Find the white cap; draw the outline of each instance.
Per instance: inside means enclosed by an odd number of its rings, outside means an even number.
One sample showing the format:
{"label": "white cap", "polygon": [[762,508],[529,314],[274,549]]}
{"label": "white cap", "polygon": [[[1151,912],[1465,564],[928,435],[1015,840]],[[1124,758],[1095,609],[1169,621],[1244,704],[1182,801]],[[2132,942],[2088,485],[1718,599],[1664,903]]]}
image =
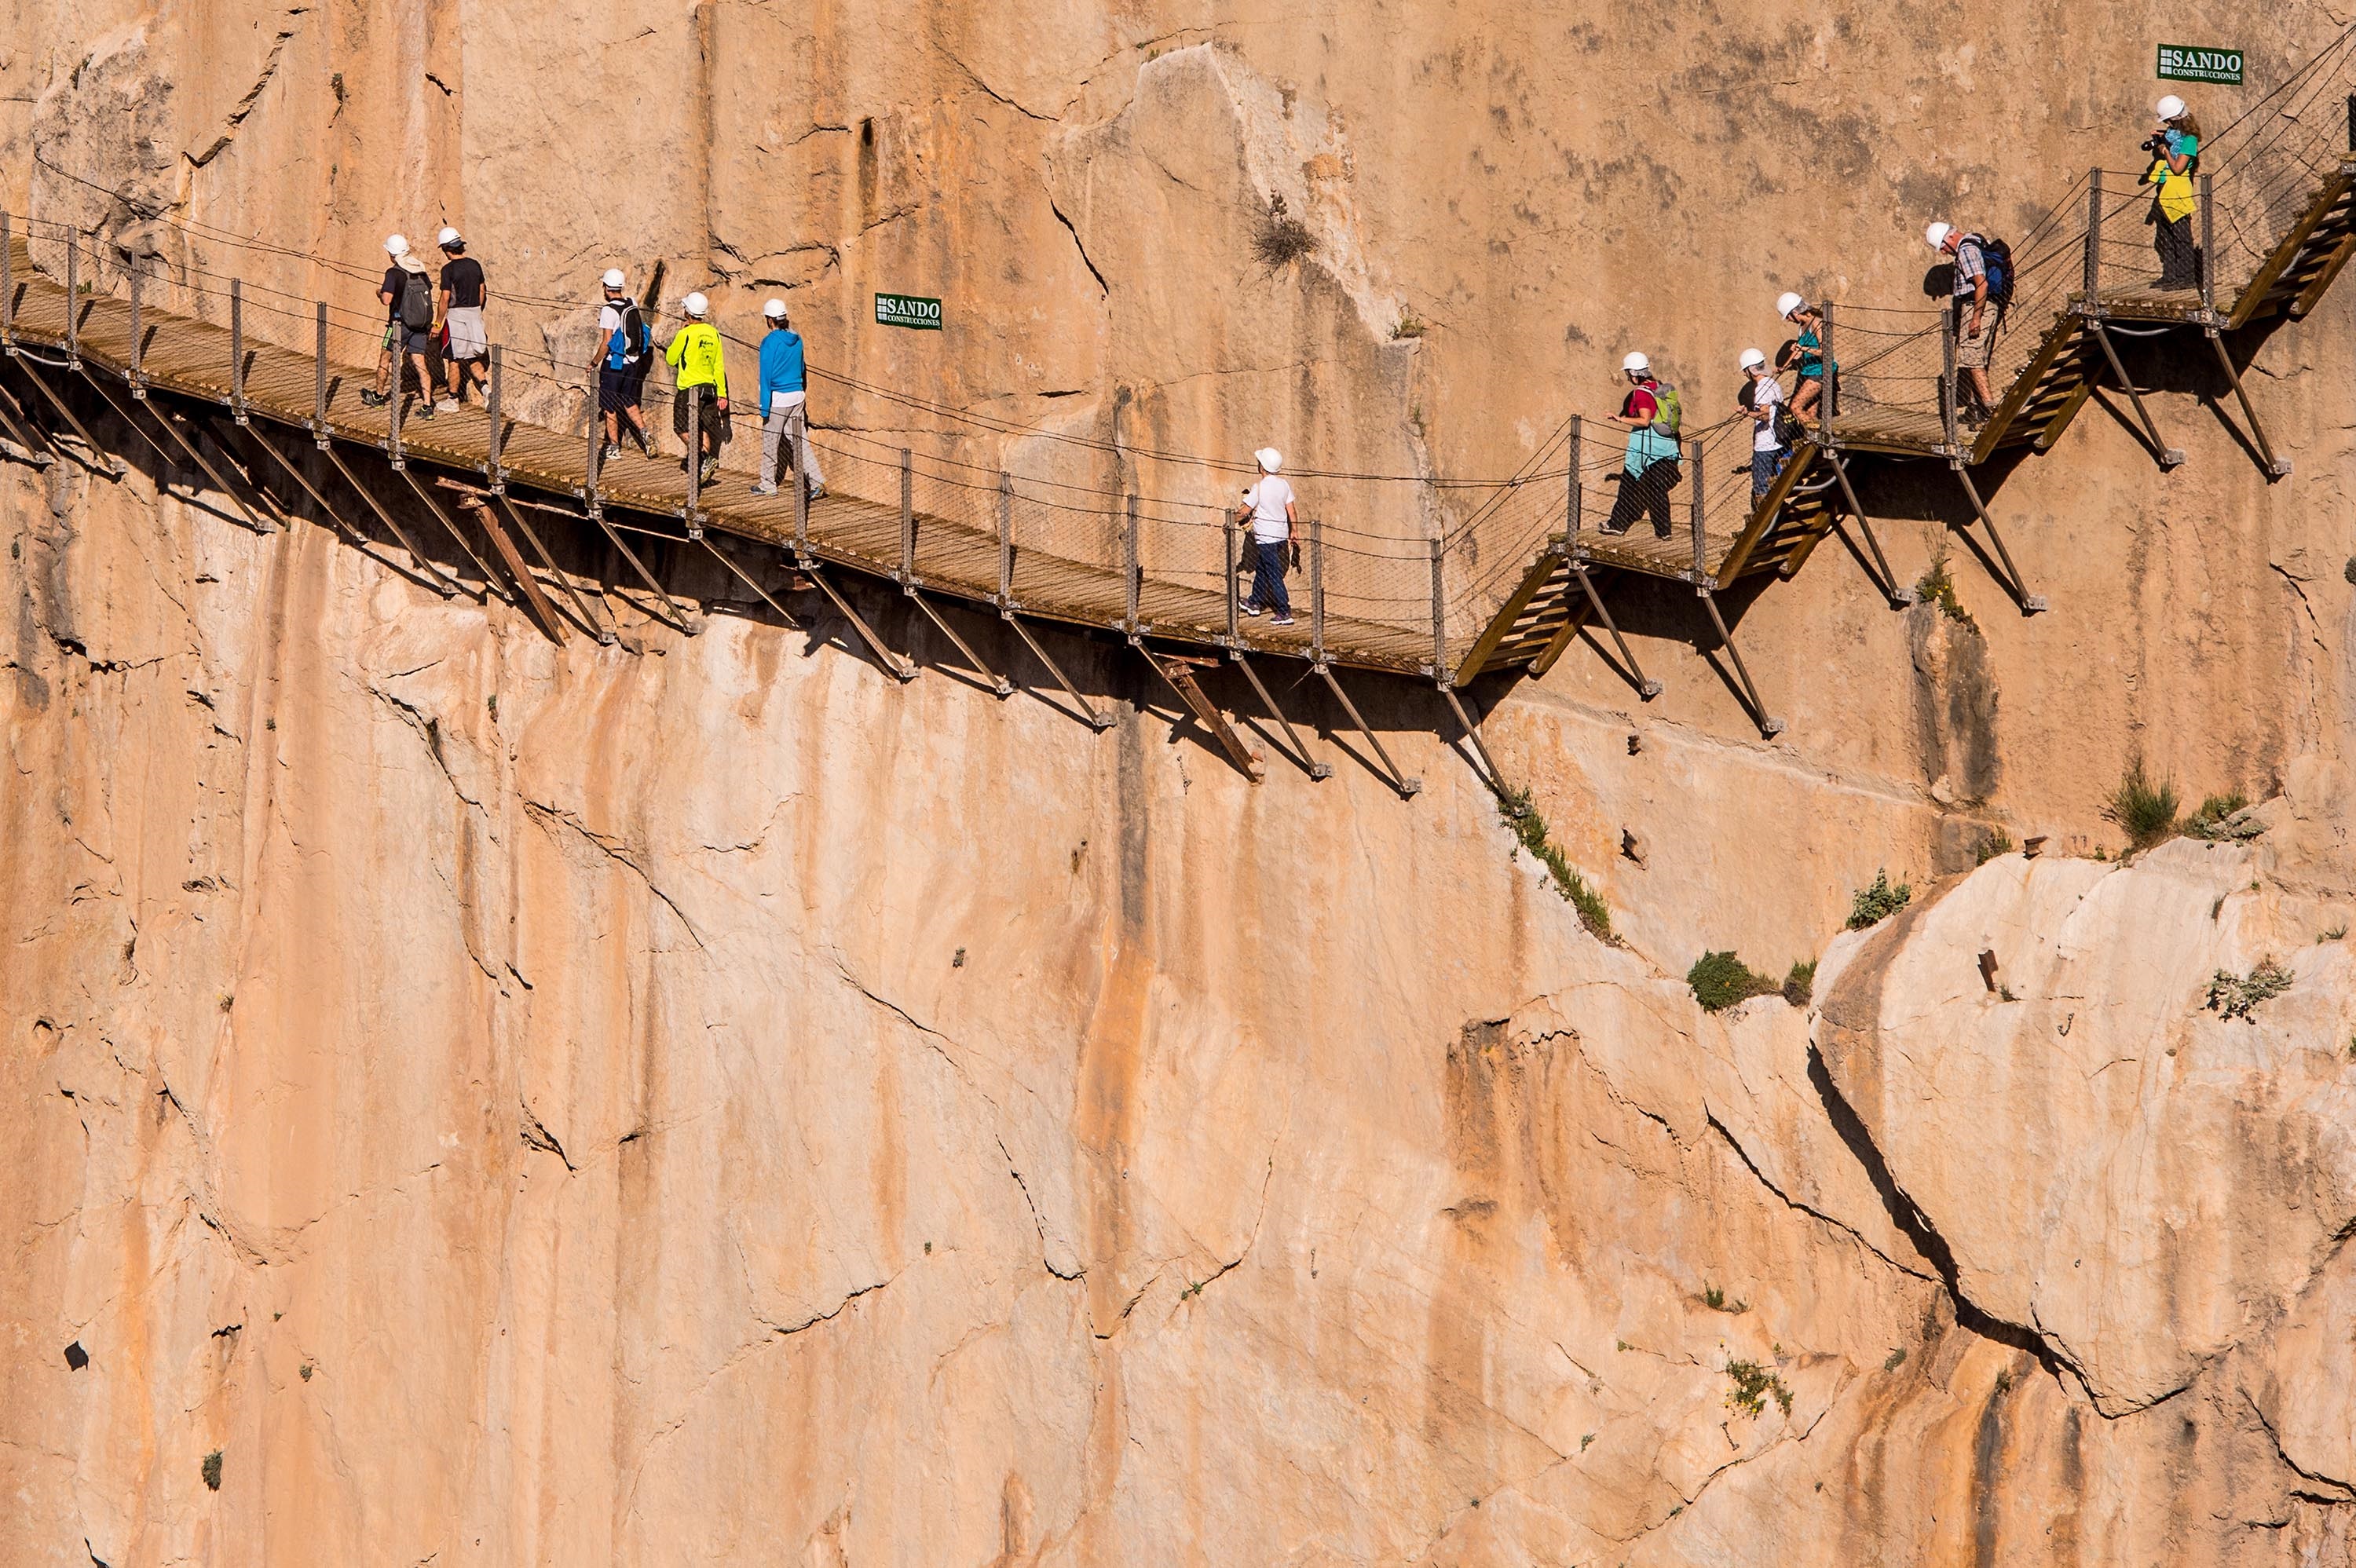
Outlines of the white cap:
{"label": "white cap", "polygon": [[444,227],[438,233],[436,242],[438,247],[446,248],[461,245],[463,241],[460,232],[455,227]]}
{"label": "white cap", "polygon": [[1776,301],[1776,309],[1778,315],[1787,320],[1796,312],[1805,307],[1805,301],[1799,293],[1787,291],[1782,293]]}
{"label": "white cap", "polygon": [[1633,372],[1650,370],[1649,358],[1643,353],[1632,351],[1623,359],[1623,372]]}
{"label": "white cap", "polygon": [[777,319],[785,319],[787,314],[786,303],[780,298],[773,297],[766,301],[763,308],[764,318]]}
{"label": "white cap", "polygon": [[682,302],[682,308],[688,315],[700,318],[709,314],[709,302],[705,295],[699,292],[691,292]]}
{"label": "white cap", "polygon": [[1742,370],[1747,371],[1763,367],[1766,363],[1766,357],[1762,350],[1754,347],[1743,350],[1739,357],[1739,366]]}
{"label": "white cap", "polygon": [[1282,460],[1280,453],[1275,448],[1263,448],[1258,450],[1254,454],[1259,467],[1264,473],[1274,474],[1280,471]]}
{"label": "white cap", "polygon": [[2171,94],[2162,97],[2156,106],[2156,113],[2160,120],[2167,121],[2178,119],[2185,114],[2187,107],[2182,98]]}
{"label": "white cap", "polygon": [[388,236],[384,243],[384,249],[389,255],[397,257],[410,251],[409,240],[402,235],[397,232]]}
{"label": "white cap", "polygon": [[618,269],[608,269],[604,273],[601,280],[603,287],[609,290],[621,290],[625,285],[626,281],[624,272]]}
{"label": "white cap", "polygon": [[1933,250],[1944,250],[1946,240],[1954,231],[1952,224],[1943,221],[1933,221],[1927,226],[1924,236],[1927,244]]}

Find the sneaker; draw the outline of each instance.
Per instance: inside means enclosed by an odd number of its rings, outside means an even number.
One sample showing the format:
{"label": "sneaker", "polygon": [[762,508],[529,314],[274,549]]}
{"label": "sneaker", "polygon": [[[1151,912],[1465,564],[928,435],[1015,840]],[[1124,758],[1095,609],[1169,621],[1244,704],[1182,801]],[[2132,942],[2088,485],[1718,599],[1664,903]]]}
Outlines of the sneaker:
{"label": "sneaker", "polygon": [[622,448],[616,443],[608,442],[602,446],[600,453],[600,463],[612,461],[623,455]]}
{"label": "sneaker", "polygon": [[700,471],[699,482],[700,485],[711,485],[718,472],[719,463],[716,457],[705,460]]}
{"label": "sneaker", "polygon": [[384,407],[390,400],[387,396],[369,389],[362,389],[359,394],[362,406],[372,409]]}
{"label": "sneaker", "polygon": [[1296,624],[1294,617],[1289,614],[1280,614],[1272,620],[1271,624],[1275,626],[1290,626]]}
{"label": "sneaker", "polygon": [[429,403],[423,403],[418,406],[409,417],[423,421],[430,421],[435,417],[435,407]]}
{"label": "sneaker", "polygon": [[809,487],[809,499],[813,502],[825,496],[828,493],[826,487],[821,484],[813,482]]}
{"label": "sneaker", "polygon": [[440,412],[455,412],[461,406],[456,399],[444,397],[435,401],[434,408]]}
{"label": "sneaker", "polygon": [[1242,608],[1242,613],[1245,616],[1256,618],[1264,613],[1260,607],[1254,605],[1247,605]]}
{"label": "sneaker", "polygon": [[757,496],[773,496],[777,494],[776,485],[769,483],[755,483],[750,486],[751,493]]}

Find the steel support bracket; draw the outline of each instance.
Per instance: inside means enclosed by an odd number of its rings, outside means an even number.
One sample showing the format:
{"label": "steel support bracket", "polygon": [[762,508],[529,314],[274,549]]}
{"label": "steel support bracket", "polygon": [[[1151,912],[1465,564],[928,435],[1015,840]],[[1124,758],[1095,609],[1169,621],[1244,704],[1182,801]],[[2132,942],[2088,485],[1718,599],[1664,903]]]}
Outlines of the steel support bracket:
{"label": "steel support bracket", "polygon": [[1249,661],[1247,648],[1239,644],[1228,647],[1227,656],[1240,669],[1268,710],[1283,731],[1292,757],[1307,773],[1312,782],[1321,782],[1334,775],[1331,764],[1316,761],[1289,719]]}
{"label": "steel support bracket", "polygon": [[1705,591],[1698,594],[1708,612],[1714,626],[1733,664],[1752,716],[1763,738],[1771,739],[1785,730],[1784,720],[1769,714],[1728,626],[1716,604],[1714,594]]}
{"label": "steel support bracket", "polygon": [[1406,775],[1397,766],[1377,737],[1368,725],[1333,673],[1330,659],[1312,659],[1312,668],[1325,682],[1361,736],[1368,742],[1386,772],[1386,782],[1404,799],[1410,798],[1423,788],[1421,779]]}

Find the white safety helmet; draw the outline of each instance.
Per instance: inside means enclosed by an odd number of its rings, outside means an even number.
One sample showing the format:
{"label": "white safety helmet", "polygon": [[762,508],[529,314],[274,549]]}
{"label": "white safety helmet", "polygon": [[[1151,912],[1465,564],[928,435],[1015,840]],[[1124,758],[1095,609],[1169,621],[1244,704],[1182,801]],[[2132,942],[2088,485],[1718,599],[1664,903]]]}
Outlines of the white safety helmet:
{"label": "white safety helmet", "polygon": [[459,230],[453,227],[444,227],[440,231],[436,239],[437,247],[445,249],[463,245],[463,240]]}
{"label": "white safety helmet", "polygon": [[1739,367],[1745,372],[1763,367],[1766,363],[1766,357],[1762,350],[1754,347],[1744,349],[1739,357]]}
{"label": "white safety helmet", "polygon": [[784,320],[787,315],[787,304],[780,298],[771,297],[763,306],[764,318],[775,320]]}
{"label": "white safety helmet", "polygon": [[701,318],[709,314],[709,302],[705,295],[699,292],[692,292],[686,295],[682,303],[682,307],[686,315],[691,317]]}
{"label": "white safety helmet", "polygon": [[2182,117],[2187,112],[2187,106],[2181,98],[2172,94],[2162,97],[2156,106],[2156,112],[2160,121],[2172,121]]}
{"label": "white safety helmet", "polygon": [[1623,358],[1622,370],[1629,373],[1647,371],[1650,368],[1649,358],[1642,352],[1632,351]]}
{"label": "white safety helmet", "polygon": [[1282,461],[1281,453],[1275,448],[1261,448],[1254,453],[1257,462],[1262,472],[1272,475],[1280,471]]}
{"label": "white safety helmet", "polygon": [[1780,317],[1788,320],[1797,312],[1804,308],[1806,303],[1802,295],[1795,292],[1787,291],[1782,293],[1776,301],[1776,311]]}
{"label": "white safety helmet", "polygon": [[1924,237],[1927,244],[1935,251],[1944,250],[1947,240],[1954,231],[1952,224],[1943,221],[1933,221],[1926,227]]}
{"label": "white safety helmet", "polygon": [[396,258],[409,251],[410,246],[406,237],[397,232],[388,236],[384,243],[384,249],[388,254]]}
{"label": "white safety helmet", "polygon": [[604,273],[601,280],[603,287],[607,290],[619,291],[624,288],[626,282],[625,274],[618,269],[608,269]]}

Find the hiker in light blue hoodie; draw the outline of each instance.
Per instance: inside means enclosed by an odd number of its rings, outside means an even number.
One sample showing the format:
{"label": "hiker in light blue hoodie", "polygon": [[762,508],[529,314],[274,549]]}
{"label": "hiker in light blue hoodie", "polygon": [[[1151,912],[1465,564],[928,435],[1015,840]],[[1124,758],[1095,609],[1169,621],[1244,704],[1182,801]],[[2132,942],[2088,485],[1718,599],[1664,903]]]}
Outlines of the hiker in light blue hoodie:
{"label": "hiker in light blue hoodie", "polygon": [[752,488],[757,495],[775,496],[781,443],[790,443],[792,452],[798,454],[811,500],[826,493],[818,460],[807,439],[805,353],[800,335],[789,329],[786,304],[774,297],[763,308],[768,329],[759,347],[759,400],[764,421],[760,479]]}

